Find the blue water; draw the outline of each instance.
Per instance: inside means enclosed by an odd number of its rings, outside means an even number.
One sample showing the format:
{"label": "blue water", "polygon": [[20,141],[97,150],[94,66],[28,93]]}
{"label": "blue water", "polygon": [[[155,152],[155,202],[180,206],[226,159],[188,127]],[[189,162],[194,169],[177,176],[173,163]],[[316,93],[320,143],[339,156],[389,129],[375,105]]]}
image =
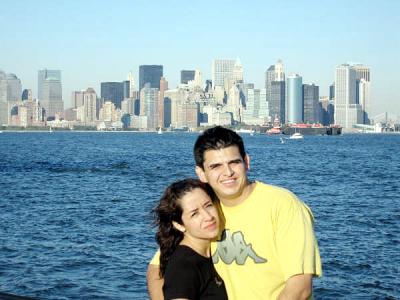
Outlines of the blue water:
{"label": "blue water", "polygon": [[[155,250],[154,233],[149,212],[168,183],[184,177],[195,176],[192,147],[197,135],[185,133],[171,133],[160,135],[148,133],[15,133],[5,132],[0,135],[0,291],[45,299],[147,299],[145,277],[147,263]],[[314,281],[315,299],[400,299],[399,277],[400,255],[400,135],[372,135],[306,136],[304,140],[288,140],[282,145],[278,137],[243,135],[251,160],[250,178],[286,187],[293,191],[312,208],[316,221],[315,228],[323,261],[324,276]]]}

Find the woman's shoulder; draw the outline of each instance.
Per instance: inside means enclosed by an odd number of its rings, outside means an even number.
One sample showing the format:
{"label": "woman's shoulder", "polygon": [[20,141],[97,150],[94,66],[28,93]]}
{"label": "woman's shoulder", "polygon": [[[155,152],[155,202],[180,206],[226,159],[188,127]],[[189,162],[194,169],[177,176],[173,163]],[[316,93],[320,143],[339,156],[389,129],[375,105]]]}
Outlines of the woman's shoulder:
{"label": "woman's shoulder", "polygon": [[191,267],[191,268],[195,267],[204,263],[207,259],[199,254],[189,247],[184,245],[178,245],[171,257],[168,263],[167,268],[170,266],[186,268]]}

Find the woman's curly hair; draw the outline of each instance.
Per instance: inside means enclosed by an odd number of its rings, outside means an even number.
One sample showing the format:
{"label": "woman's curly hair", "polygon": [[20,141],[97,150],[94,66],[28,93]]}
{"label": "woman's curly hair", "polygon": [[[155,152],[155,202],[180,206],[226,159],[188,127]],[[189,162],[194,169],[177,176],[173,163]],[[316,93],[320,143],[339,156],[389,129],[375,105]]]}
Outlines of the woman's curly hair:
{"label": "woman's curly hair", "polygon": [[184,236],[182,232],[176,229],[173,225],[173,221],[183,225],[182,220],[182,209],[180,201],[186,193],[190,192],[195,189],[199,188],[206,192],[214,202],[216,197],[210,186],[196,179],[187,178],[183,180],[177,181],[168,186],[164,192],[157,206],[152,210],[155,218],[155,225],[157,226],[156,239],[160,249],[160,276],[163,277],[169,260],[176,248],[182,240]]}

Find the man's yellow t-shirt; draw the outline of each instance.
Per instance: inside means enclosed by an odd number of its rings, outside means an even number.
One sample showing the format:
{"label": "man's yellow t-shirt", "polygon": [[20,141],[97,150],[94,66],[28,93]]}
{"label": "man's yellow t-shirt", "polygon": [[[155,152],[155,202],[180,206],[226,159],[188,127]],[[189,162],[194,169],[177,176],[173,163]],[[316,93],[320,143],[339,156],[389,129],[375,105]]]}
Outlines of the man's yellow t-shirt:
{"label": "man's yellow t-shirt", "polygon": [[[221,202],[221,207],[225,221],[225,228],[220,240],[212,243],[213,260],[217,271],[225,283],[229,300],[255,299],[276,299],[284,287],[287,279],[296,274],[313,274],[318,277],[322,274],[320,257],[317,243],[313,230],[313,217],[310,209],[288,190],[256,181],[256,185],[250,196],[239,205],[232,207],[226,207]],[[150,263],[158,265],[158,255],[156,255]]]}

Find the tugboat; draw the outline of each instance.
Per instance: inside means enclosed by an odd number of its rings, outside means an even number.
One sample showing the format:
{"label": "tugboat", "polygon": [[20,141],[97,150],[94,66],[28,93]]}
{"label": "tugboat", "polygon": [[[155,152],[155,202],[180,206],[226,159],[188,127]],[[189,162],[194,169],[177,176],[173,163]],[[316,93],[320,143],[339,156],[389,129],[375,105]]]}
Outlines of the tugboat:
{"label": "tugboat", "polygon": [[276,115],[273,123],[273,127],[267,131],[268,136],[269,135],[276,134],[280,134],[282,133],[281,129],[280,122],[279,118]]}

